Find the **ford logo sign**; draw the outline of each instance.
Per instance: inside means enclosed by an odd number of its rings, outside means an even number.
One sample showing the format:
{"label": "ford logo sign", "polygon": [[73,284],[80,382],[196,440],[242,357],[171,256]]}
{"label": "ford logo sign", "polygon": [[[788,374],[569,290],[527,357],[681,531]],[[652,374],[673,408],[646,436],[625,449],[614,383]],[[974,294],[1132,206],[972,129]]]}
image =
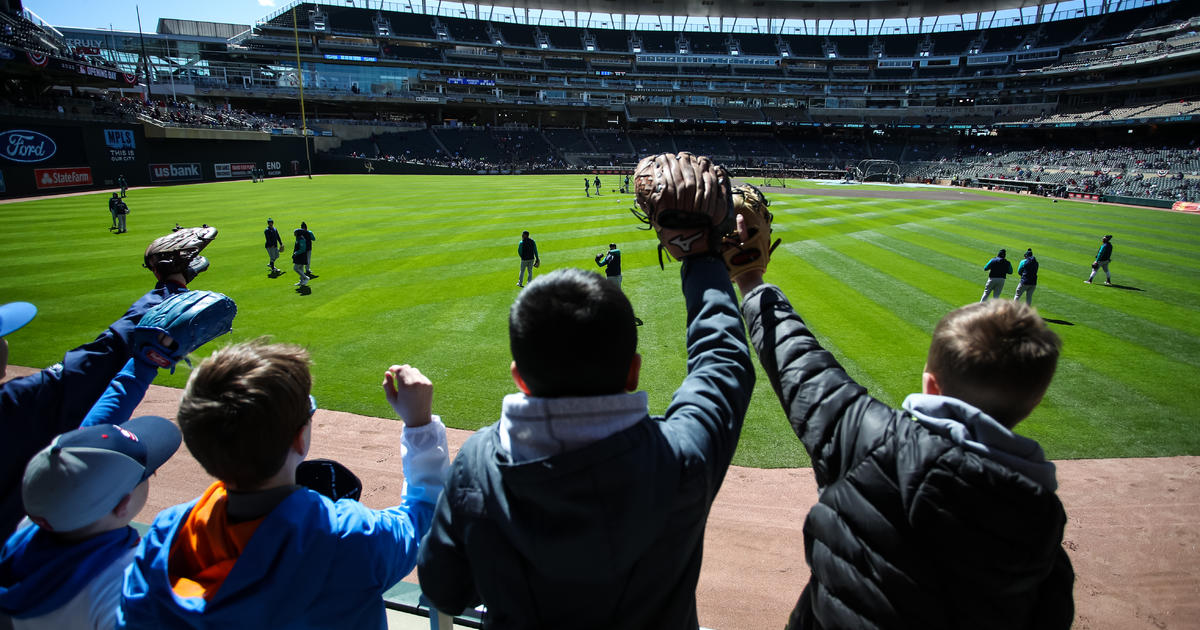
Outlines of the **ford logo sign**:
{"label": "ford logo sign", "polygon": [[16,162],[32,163],[46,160],[54,156],[57,148],[55,142],[48,136],[39,132],[27,130],[14,129],[0,133],[0,156]]}

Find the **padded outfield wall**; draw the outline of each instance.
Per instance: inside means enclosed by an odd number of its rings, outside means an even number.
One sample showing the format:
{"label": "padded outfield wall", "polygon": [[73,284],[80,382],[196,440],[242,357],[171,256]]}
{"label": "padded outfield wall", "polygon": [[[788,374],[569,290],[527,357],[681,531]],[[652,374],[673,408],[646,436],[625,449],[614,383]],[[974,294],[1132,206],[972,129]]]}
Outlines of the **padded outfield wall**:
{"label": "padded outfield wall", "polygon": [[130,186],[176,184],[249,178],[252,168],[266,169],[268,177],[304,174],[307,169],[303,139],[256,132],[178,128],[35,118],[7,117],[0,121],[0,198],[54,194],[114,187],[118,175],[124,175]]}

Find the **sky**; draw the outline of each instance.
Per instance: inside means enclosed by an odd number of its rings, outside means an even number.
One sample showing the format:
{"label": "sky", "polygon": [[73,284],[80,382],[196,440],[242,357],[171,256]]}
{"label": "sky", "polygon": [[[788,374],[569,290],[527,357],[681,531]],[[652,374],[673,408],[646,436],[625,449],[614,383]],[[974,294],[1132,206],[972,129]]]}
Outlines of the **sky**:
{"label": "sky", "polygon": [[159,0],[143,0],[139,3],[132,0],[23,0],[23,5],[51,24],[57,26],[96,28],[137,31],[138,27],[136,7],[140,7],[142,28],[144,32],[155,32],[159,18],[172,18],[244,24],[251,25],[276,10],[288,4],[288,0],[189,0],[178,2]]}

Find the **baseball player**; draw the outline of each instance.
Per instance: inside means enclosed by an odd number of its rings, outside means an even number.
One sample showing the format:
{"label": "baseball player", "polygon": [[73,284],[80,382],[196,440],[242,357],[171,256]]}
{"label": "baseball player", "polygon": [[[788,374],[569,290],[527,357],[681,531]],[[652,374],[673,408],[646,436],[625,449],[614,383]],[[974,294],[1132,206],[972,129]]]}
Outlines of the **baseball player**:
{"label": "baseball player", "polygon": [[112,220],[110,231],[116,231],[118,228],[118,220],[119,210],[121,203],[118,193],[114,192],[108,202],[110,213]]}
{"label": "baseball player", "polygon": [[591,183],[589,179],[585,177],[585,195],[590,198],[590,191],[589,193]]}
{"label": "baseball player", "polygon": [[1105,286],[1111,286],[1111,276],[1109,269],[1113,247],[1111,243],[1112,235],[1105,235],[1102,239],[1102,243],[1091,266],[1092,270],[1089,276],[1084,282],[1090,285],[1098,270],[1102,268],[1106,275]]}
{"label": "baseball player", "polygon": [[264,231],[265,241],[265,245],[269,258],[268,268],[273,273],[282,273],[282,271],[274,266],[274,262],[278,258],[280,250],[284,247],[279,233],[273,224],[273,220],[268,217],[267,227]]}
{"label": "baseball player", "polygon": [[598,196],[602,195],[601,194],[601,182],[600,177],[596,176],[593,183],[594,184],[594,188]]}

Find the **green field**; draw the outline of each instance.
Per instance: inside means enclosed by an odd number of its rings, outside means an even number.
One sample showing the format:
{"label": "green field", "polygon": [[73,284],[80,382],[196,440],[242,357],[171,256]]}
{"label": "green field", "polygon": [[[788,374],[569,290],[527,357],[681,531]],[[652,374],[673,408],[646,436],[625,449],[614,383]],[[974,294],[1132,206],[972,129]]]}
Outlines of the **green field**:
{"label": "green field", "polygon": [[[0,301],[26,300],[40,307],[33,323],[9,337],[12,364],[41,367],[53,363],[69,348],[93,337],[154,283],[141,264],[144,246],[175,224],[219,226],[220,237],[205,251],[213,265],[191,287],[225,292],[240,305],[234,332],[217,343],[263,336],[308,346],[314,355],[315,394],[321,407],[390,418],[379,386],[384,369],[395,362],[415,364],[435,382],[435,410],[449,426],[472,429],[495,421],[502,396],[515,390],[508,371],[507,311],[515,295],[519,231],[529,229],[542,254],[541,273],[569,265],[595,269],[592,258],[614,240],[624,252],[624,287],[645,326],[639,329],[643,388],[650,393],[651,412],[661,412],[684,374],[683,309],[676,263],[659,270],[654,239],[630,216],[631,196],[612,193],[617,177],[607,177],[603,197],[583,198],[578,176],[332,176],[253,183],[246,181],[130,191],[129,233],[111,235],[105,193],[0,205]],[[1002,246],[1016,259],[1031,246],[1042,264],[1034,303],[1064,340],[1064,355],[1046,400],[1018,430],[1040,441],[1051,458],[1157,456],[1200,453],[1200,216],[1007,195],[961,201],[906,201],[771,194],[780,246],[767,278],[783,287],[822,341],[873,394],[893,406],[918,387],[929,334],[945,311],[979,298],[985,278],[982,266]],[[809,464],[761,372],[735,463],[766,468]],[[286,242],[303,219],[316,234],[311,295],[297,294],[288,257],[279,262],[289,273],[269,279],[262,234],[267,217],[274,218]],[[1114,287],[1082,284],[1102,234],[1114,233]],[[187,367],[155,382],[178,387],[185,383]],[[1017,281],[1011,277],[1004,292],[1011,297]]]}

